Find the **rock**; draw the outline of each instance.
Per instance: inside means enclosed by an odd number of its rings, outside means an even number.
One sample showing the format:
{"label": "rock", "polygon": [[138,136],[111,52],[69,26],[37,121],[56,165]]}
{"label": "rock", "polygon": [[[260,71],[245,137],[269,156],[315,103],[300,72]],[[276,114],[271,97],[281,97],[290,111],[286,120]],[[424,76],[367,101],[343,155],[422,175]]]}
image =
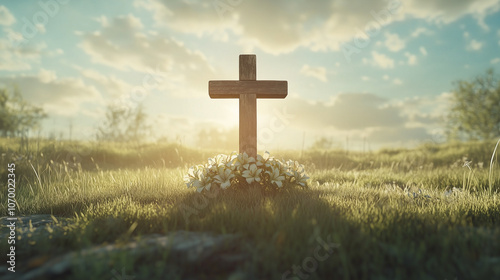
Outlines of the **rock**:
{"label": "rock", "polygon": [[[244,243],[239,236],[229,234],[219,235],[202,232],[177,231],[166,235],[153,234],[144,236],[124,244],[113,244],[102,246],[97,246],[77,252],[72,252],[48,261],[41,266],[26,273],[17,279],[25,280],[36,279],[55,279],[69,277],[71,273],[71,267],[76,264],[83,263],[88,258],[106,260],[112,254],[125,252],[148,264],[155,260],[160,260],[164,254],[168,254],[167,262],[178,265],[196,267],[197,272],[231,274],[241,264],[249,259],[249,255],[242,252],[240,245]],[[242,274],[234,273],[233,279],[245,279]]]}

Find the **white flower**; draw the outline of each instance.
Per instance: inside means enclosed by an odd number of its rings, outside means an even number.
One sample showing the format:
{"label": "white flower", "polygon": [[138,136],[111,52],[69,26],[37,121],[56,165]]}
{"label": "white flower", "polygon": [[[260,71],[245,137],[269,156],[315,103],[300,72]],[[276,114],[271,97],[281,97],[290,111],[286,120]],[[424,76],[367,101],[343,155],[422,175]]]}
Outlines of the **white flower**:
{"label": "white flower", "polygon": [[252,157],[250,157],[245,153],[241,154],[239,154],[236,158],[235,163],[234,161],[235,168],[241,171],[242,168],[247,169],[248,169],[250,164],[253,163],[255,163],[255,159]]}
{"label": "white flower", "polygon": [[257,159],[256,164],[257,166],[261,166],[263,165],[267,167],[269,167],[271,166],[271,162],[275,159],[271,157],[270,158],[270,153],[267,151],[266,151],[263,156],[259,155],[257,155]]}
{"label": "white flower", "polygon": [[211,178],[204,173],[203,170],[197,170],[197,173],[195,179],[192,184],[193,187],[197,188],[197,191],[200,192],[204,189],[209,190],[210,190],[212,181],[212,178]]}
{"label": "white flower", "polygon": [[231,184],[230,180],[235,176],[230,169],[226,169],[222,167],[221,166],[218,170],[218,175],[214,176],[216,183],[219,183],[221,188],[224,189],[228,188]]}
{"label": "white flower", "polygon": [[265,176],[267,183],[272,184],[280,188],[283,187],[283,181],[291,181],[306,188],[308,177],[305,172],[304,166],[295,161],[280,161],[270,156],[269,152],[265,152],[263,156],[257,154],[257,159],[250,157],[245,153],[241,154],[233,154],[227,155],[221,154],[209,159],[205,165],[197,165],[190,168],[183,178],[188,188],[194,187],[199,192],[211,189],[212,184],[217,184],[223,189],[228,189],[231,185],[231,181],[234,177],[240,180],[244,178],[249,184],[255,182],[262,182],[264,177],[260,177],[265,173],[270,177]]}
{"label": "white flower", "polygon": [[305,173],[305,172],[301,173],[297,173],[295,177],[296,182],[297,184],[303,186],[301,187],[306,187],[307,183],[307,181],[309,178]]}
{"label": "white flower", "polygon": [[255,181],[258,182],[260,181],[260,174],[262,171],[262,169],[258,169],[256,165],[257,164],[251,164],[247,170],[243,171],[243,172],[242,176],[246,178],[247,183],[249,183],[249,184]]}
{"label": "white flower", "polygon": [[270,175],[270,181],[275,184],[279,187],[282,187],[282,181],[286,180],[284,175],[283,177],[280,173],[280,169],[278,168],[272,168],[272,172],[270,171],[266,171],[266,173]]}

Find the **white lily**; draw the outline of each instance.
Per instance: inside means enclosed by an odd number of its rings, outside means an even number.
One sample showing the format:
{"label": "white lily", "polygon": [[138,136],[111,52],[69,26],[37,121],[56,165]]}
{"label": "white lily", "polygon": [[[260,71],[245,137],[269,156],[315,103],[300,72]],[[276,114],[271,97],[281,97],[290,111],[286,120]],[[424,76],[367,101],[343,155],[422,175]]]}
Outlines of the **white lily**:
{"label": "white lily", "polygon": [[256,182],[260,182],[260,174],[262,171],[262,169],[257,168],[256,164],[251,164],[248,169],[243,171],[242,176],[246,178],[247,183],[249,183],[249,184],[255,181]]}
{"label": "white lily", "polygon": [[247,169],[248,169],[250,164],[255,163],[255,159],[252,157],[250,157],[245,153],[241,154],[239,154],[236,158],[234,165],[235,165],[235,168],[241,171],[242,168]]}
{"label": "white lily", "polygon": [[282,181],[286,180],[284,175],[283,177],[280,173],[280,169],[278,168],[274,168],[273,166],[272,171],[266,171],[266,173],[270,175],[270,182],[277,185],[278,187],[282,187]]}
{"label": "white lily", "polygon": [[302,186],[302,187],[306,187],[307,185],[307,181],[309,178],[305,173],[305,172],[301,173],[297,173],[295,177],[296,181],[296,183]]}
{"label": "white lily", "polygon": [[235,176],[230,169],[226,169],[222,167],[221,166],[218,170],[218,174],[214,177],[216,182],[217,183],[221,185],[219,186],[223,189],[224,189],[228,188],[231,184],[231,182],[230,180],[235,177]]}

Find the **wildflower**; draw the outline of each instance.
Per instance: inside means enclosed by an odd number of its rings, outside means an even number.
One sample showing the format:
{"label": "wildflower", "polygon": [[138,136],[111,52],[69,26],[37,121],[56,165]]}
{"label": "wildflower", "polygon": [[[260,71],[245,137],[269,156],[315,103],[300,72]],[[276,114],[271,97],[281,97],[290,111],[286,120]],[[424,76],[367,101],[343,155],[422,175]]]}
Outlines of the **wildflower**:
{"label": "wildflower", "polygon": [[258,169],[256,165],[257,164],[251,164],[248,169],[243,171],[242,176],[247,179],[246,180],[249,184],[255,181],[256,182],[260,182],[260,174],[262,171],[262,169]]}
{"label": "wildflower", "polygon": [[218,175],[214,176],[216,183],[220,184],[220,186],[223,190],[224,189],[228,188],[231,184],[230,180],[236,176],[233,173],[232,175],[232,170],[223,168],[224,167],[220,167],[218,170]]}
{"label": "wildflower", "polygon": [[241,154],[239,154],[236,158],[234,163],[235,169],[241,170],[242,168],[247,169],[248,169],[250,164],[253,163],[255,163],[255,159],[252,157],[250,157],[245,153]]}
{"label": "wildflower", "polygon": [[194,187],[199,192],[206,190],[210,190],[213,183],[224,189],[231,187],[232,179],[240,181],[246,180],[249,183],[258,182],[275,186],[279,188],[284,187],[284,181],[293,182],[306,188],[308,177],[305,172],[304,166],[295,161],[280,161],[270,156],[269,151],[261,155],[257,155],[257,159],[250,157],[245,153],[227,155],[221,154],[209,159],[205,165],[198,165],[191,167],[183,178],[188,188]]}
{"label": "wildflower", "polygon": [[272,162],[274,158],[270,157],[270,153],[267,151],[266,151],[263,156],[259,155],[257,155],[257,159],[256,164],[258,166],[263,166],[270,167],[271,165],[270,161],[271,162]]}
{"label": "wildflower", "polygon": [[277,185],[278,187],[282,187],[282,181],[286,180],[284,175],[283,177],[280,173],[280,169],[278,168],[272,168],[272,172],[270,171],[266,171],[266,173],[270,175],[270,182]]}
{"label": "wildflower", "polygon": [[307,185],[307,180],[310,178],[304,173],[306,172],[301,172],[303,173],[297,173],[295,177],[295,180],[297,184],[303,187],[306,187]]}

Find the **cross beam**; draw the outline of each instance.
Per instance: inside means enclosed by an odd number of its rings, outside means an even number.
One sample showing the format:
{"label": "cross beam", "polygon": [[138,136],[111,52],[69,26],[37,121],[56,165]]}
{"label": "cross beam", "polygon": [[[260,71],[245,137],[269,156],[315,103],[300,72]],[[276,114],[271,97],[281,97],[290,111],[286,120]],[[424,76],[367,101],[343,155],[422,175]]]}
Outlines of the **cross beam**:
{"label": "cross beam", "polygon": [[285,98],[287,95],[287,81],[280,81],[266,80],[260,81],[256,80],[256,55],[239,55],[239,81],[233,81],[222,80],[214,81],[209,81],[209,94],[210,98],[239,98],[239,153],[246,153],[250,156],[255,158],[257,153],[257,125],[256,104],[257,98]]}

